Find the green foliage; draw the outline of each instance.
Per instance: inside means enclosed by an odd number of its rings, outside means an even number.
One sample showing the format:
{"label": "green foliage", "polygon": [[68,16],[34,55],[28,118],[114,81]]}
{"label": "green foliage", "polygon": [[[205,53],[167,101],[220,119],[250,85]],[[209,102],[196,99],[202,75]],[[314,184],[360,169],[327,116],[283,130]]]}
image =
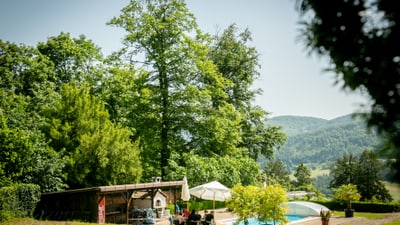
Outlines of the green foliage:
{"label": "green foliage", "polygon": [[352,208],[359,212],[366,212],[383,213],[387,213],[400,212],[400,204],[398,203],[388,203],[370,202],[352,202]]}
{"label": "green foliage", "polygon": [[357,160],[353,155],[353,154],[346,155],[348,154],[346,154],[342,156],[344,157],[338,159],[331,170],[331,175],[333,178],[331,185],[333,188],[338,187],[344,184],[353,183],[355,182],[355,178],[356,174],[355,172]]}
{"label": "green foliage", "polygon": [[313,186],[323,194],[328,197],[332,197],[332,190],[330,187],[330,185],[332,178],[326,174],[325,174],[312,178],[312,182]]}
{"label": "green foliage", "polygon": [[31,216],[36,206],[40,199],[40,188],[38,185],[28,184],[19,184],[12,186],[4,187],[0,188],[0,221],[8,220],[12,218],[24,216]]}
{"label": "green foliage", "polygon": [[188,177],[188,183],[192,186],[196,186],[213,180],[217,180],[229,187],[233,187],[236,183],[242,183],[248,185],[257,183],[260,176],[260,169],[258,164],[248,157],[236,158],[226,156],[222,157],[203,157],[193,154],[184,154],[182,159],[186,162],[184,167],[178,167],[175,163],[175,167],[170,167],[171,172],[169,172],[171,179],[180,179],[185,175]]}
{"label": "green foliage", "polygon": [[175,205],[173,204],[169,204],[164,208],[167,209],[168,209],[173,216],[175,213]]}
{"label": "green foliage", "polygon": [[347,205],[347,209],[351,209],[351,201],[358,201],[361,197],[362,196],[358,193],[357,186],[353,184],[343,184],[345,185],[341,185],[334,193],[334,199],[345,201]]}
{"label": "green foliage", "polygon": [[[206,57],[206,47],[199,42],[203,39],[199,32],[193,15],[189,13],[183,1],[173,0],[166,1],[131,1],[129,5],[123,8],[120,16],[112,19],[109,24],[124,28],[127,32],[124,42],[127,46],[121,51],[129,55],[135,55],[142,52],[145,56],[143,63],[149,71],[149,76],[145,83],[152,95],[149,99],[149,107],[142,112],[151,115],[143,118],[144,127],[134,127],[142,136],[144,152],[152,152],[144,159],[150,163],[149,157],[155,158],[153,166],[161,173],[160,175],[165,178],[166,174],[165,170],[173,150],[183,152],[187,149],[182,146],[194,147],[198,144],[197,140],[203,140],[200,144],[208,148],[212,146],[223,154],[237,139],[235,132],[231,132],[231,121],[235,127],[235,122],[228,119],[236,115],[230,112],[229,105],[222,105],[216,110],[210,110],[212,99],[224,97],[222,89],[226,86],[224,80],[216,72],[215,67]],[[198,40],[188,37],[190,33],[198,34]],[[202,130],[202,126],[208,127],[208,133]],[[139,59],[136,65],[141,65]],[[223,123],[224,119],[228,123]],[[185,143],[188,139],[192,140]]]}
{"label": "green foliage", "polygon": [[371,200],[376,199],[382,201],[392,201],[393,199],[389,192],[382,181],[383,177],[381,172],[384,168],[382,162],[378,158],[378,157],[375,153],[368,151],[364,151],[360,156],[357,164],[355,180],[354,184],[357,184],[357,187],[362,197],[361,200]]}
{"label": "green foliage", "polygon": [[9,214],[8,213],[8,212],[12,212],[13,214],[12,216],[14,217],[19,216],[19,205],[18,194],[16,190],[16,186],[8,186],[6,187],[2,187],[0,190],[0,201],[1,205],[0,206],[0,210],[6,212],[5,215]]}
{"label": "green foliage", "polygon": [[333,213],[329,210],[325,210],[321,209],[320,212],[320,218],[323,220],[329,220],[332,214]]}
{"label": "green foliage", "polygon": [[84,35],[80,35],[79,38],[72,38],[69,33],[62,33],[57,36],[49,37],[46,43],[38,43],[37,48],[41,54],[48,57],[54,65],[54,69],[56,76],[54,80],[51,80],[59,87],[63,84],[75,81],[76,83],[87,82],[93,83],[93,78],[96,73],[99,73],[98,65],[102,60],[102,55],[100,50],[91,40],[87,40]]}
{"label": "green foliage", "polygon": [[266,222],[267,221],[273,221],[279,223],[283,223],[287,222],[286,217],[285,219],[286,209],[281,206],[281,204],[287,201],[286,194],[286,190],[279,185],[268,185],[263,189],[261,189],[261,193],[260,200],[261,202],[260,207],[258,210],[258,220]]}
{"label": "green foliage", "polygon": [[14,213],[13,211],[5,210],[0,210],[0,222],[9,221],[13,219],[14,217]]}
{"label": "green foliage", "polygon": [[37,203],[40,201],[40,197],[41,193],[40,186],[32,184],[20,184],[16,186],[16,191],[18,195],[19,208],[23,211],[23,214],[27,216],[32,216]]}
{"label": "green foliage", "polygon": [[248,219],[258,217],[258,210],[260,206],[260,201],[261,191],[259,187],[255,186],[243,186],[240,184],[236,184],[231,190],[231,199],[227,202],[227,206],[232,212],[238,216],[238,221],[244,221],[244,224],[247,225],[248,223]]}
{"label": "green foliage", "polygon": [[0,86],[2,90],[9,94],[23,95],[33,97],[37,91],[48,88],[49,82],[54,76],[52,63],[35,48],[22,45],[18,45],[0,40],[0,74],[2,74],[0,81]]}
{"label": "green foliage", "polygon": [[290,183],[290,179],[289,175],[290,175],[286,168],[286,167],[281,160],[276,160],[274,161],[268,161],[268,162],[264,168],[264,171],[267,178],[267,180],[268,184],[271,179],[275,182],[288,189],[289,189]]}
{"label": "green foliage", "polygon": [[293,136],[306,132],[311,132],[322,127],[326,126],[328,122],[327,120],[313,117],[291,116],[278,116],[270,119],[271,120],[266,121],[266,125],[269,126],[281,126],[283,131],[288,136]]}
{"label": "green foliage", "polygon": [[299,187],[303,187],[308,186],[312,184],[311,177],[311,171],[302,163],[297,167],[294,175],[296,179],[293,183],[294,188]]}
{"label": "green foliage", "polygon": [[392,201],[393,199],[386,188],[382,180],[382,176],[380,173],[383,169],[382,163],[378,160],[376,154],[372,152],[365,150],[358,159],[352,155],[344,155],[342,159],[338,159],[331,171],[332,180],[331,185],[333,188],[338,187],[342,185],[351,183],[357,185],[359,191],[361,195],[361,200],[365,201],[367,200]]}
{"label": "green foliage", "polygon": [[301,34],[308,49],[318,55],[327,56],[332,60],[328,70],[336,72],[338,82],[345,88],[352,90],[360,90],[371,98],[371,106],[366,117],[369,125],[377,128],[379,132],[384,134],[391,143],[393,152],[391,156],[396,157],[397,161],[392,168],[398,171],[399,166],[400,128],[399,124],[400,120],[400,93],[398,88],[400,84],[399,56],[400,50],[398,45],[400,20],[399,13],[399,6],[392,1],[373,0],[353,1],[342,0],[338,1],[332,1],[327,4],[321,1],[298,0],[300,13],[307,15],[301,23],[303,25]]}
{"label": "green foliage", "polygon": [[130,142],[130,134],[128,130],[114,125],[108,118],[108,114],[103,105],[97,98],[90,96],[87,89],[83,88],[80,91],[74,84],[62,86],[60,99],[53,102],[52,107],[47,109],[47,114],[49,119],[48,126],[46,130],[48,137],[52,140],[51,145],[60,152],[68,163],[65,170],[67,177],[68,184],[72,187],[86,187],[103,185],[118,184],[135,181],[139,181],[142,171],[139,159],[139,149],[138,144]]}
{"label": "green foliage", "polygon": [[[39,130],[35,129],[29,130],[25,127],[15,127],[16,125],[9,121],[5,116],[12,117],[13,113],[4,115],[0,113],[0,147],[3,151],[0,151],[0,187],[12,185],[14,183],[31,183],[38,184],[43,192],[50,191],[55,191],[63,189],[66,186],[62,180],[62,169],[64,165],[59,156],[53,149],[48,146],[43,134]],[[8,124],[9,124],[15,128],[8,127]]]}
{"label": "green foliage", "polygon": [[[400,204],[398,203],[390,203],[368,202],[352,202],[352,209],[353,209],[358,212],[362,212],[383,213],[387,213],[400,212]],[[312,202],[318,203],[323,205],[332,210],[337,211],[343,211],[344,206],[343,201],[321,201],[313,200]]]}
{"label": "green foliage", "polygon": [[232,199],[227,202],[227,206],[234,214],[238,215],[238,221],[244,221],[244,224],[248,224],[248,218],[258,218],[258,220],[264,222],[269,221],[273,221],[281,223],[287,222],[285,216],[286,209],[280,206],[283,202],[287,201],[286,196],[286,191],[279,185],[269,185],[264,188],[262,188],[255,186],[243,186],[240,184],[236,184],[231,190]]}
{"label": "green foliage", "polygon": [[275,158],[283,161],[290,171],[294,169],[298,164],[303,163],[309,165],[317,165],[322,164],[323,166],[330,167],[330,163],[334,162],[345,154],[351,153],[355,155],[361,154],[364,149],[374,149],[380,140],[374,130],[368,131],[364,121],[350,115],[345,116],[330,120],[326,120],[310,117],[285,116],[279,117],[274,117],[268,120],[266,124],[271,124],[275,126],[281,126],[283,131],[287,133],[287,141],[279,150],[275,152]]}
{"label": "green foliage", "polygon": [[285,141],[285,136],[277,126],[264,127],[263,122],[268,114],[259,107],[251,105],[255,96],[261,92],[250,89],[258,74],[258,52],[250,46],[251,36],[249,30],[239,33],[235,25],[227,28],[220,37],[205,35],[198,29],[195,19],[182,0],[140,1],[132,1],[122,9],[120,16],[113,19],[108,23],[127,30],[124,42],[124,48],[105,59],[97,46],[83,35],[75,38],[66,33],[53,36],[33,47],[0,41],[0,134],[0,187],[17,183],[37,183],[43,192],[58,191],[62,189],[147,181],[153,176],[162,174],[163,180],[180,179],[185,175],[191,176],[191,184],[217,179],[230,187],[239,182],[246,185],[259,183],[261,170],[255,160],[261,156],[271,158],[273,151]]}
{"label": "green foliage", "polygon": [[190,211],[194,209],[197,210],[206,210],[213,209],[214,206],[214,204],[216,209],[226,208],[226,204],[225,202],[215,201],[215,202],[211,200],[191,199],[191,201],[189,205],[190,209],[189,209]]}
{"label": "green foliage", "polygon": [[[225,157],[237,158],[250,156],[255,160],[261,153],[271,158],[273,149],[284,141],[284,135],[276,128],[266,129],[262,122],[267,114],[258,107],[254,107],[250,104],[257,92],[249,89],[257,75],[258,60],[255,49],[247,46],[251,38],[248,30],[236,36],[237,28],[231,25],[221,36],[210,37],[202,34],[198,28],[194,17],[188,10],[184,2],[180,0],[154,1],[146,1],[132,1],[122,9],[121,15],[112,19],[109,24],[125,29],[127,33],[124,39],[124,48],[109,59],[114,68],[110,72],[110,77],[104,84],[111,88],[109,92],[103,88],[102,93],[106,100],[116,121],[126,124],[133,132],[133,140],[141,139],[143,165],[146,169],[143,175],[144,181],[155,175],[160,175],[165,179],[181,178],[185,173],[184,167],[190,165],[183,155],[189,153],[208,158]],[[252,174],[239,164],[242,168],[220,167],[224,173],[234,172],[233,177],[227,183],[232,184],[240,176],[238,172]],[[116,99],[115,93],[129,93],[120,98]],[[198,180],[207,179],[207,176],[201,176]],[[251,177],[245,183],[254,182]],[[130,79],[126,84],[120,81]],[[238,54],[230,54],[233,50]]]}
{"label": "green foliage", "polygon": [[255,97],[262,90],[254,90],[250,87],[259,75],[258,69],[259,67],[258,58],[258,54],[255,48],[249,46],[249,42],[252,40],[250,31],[247,29],[241,33],[237,34],[238,30],[237,26],[233,24],[224,30],[222,34],[214,36],[210,46],[210,56],[218,70],[226,80],[230,81],[225,90],[227,96],[227,102],[233,105],[236,110],[240,113],[241,123],[241,140],[238,145],[254,159],[257,160],[261,155],[268,158],[272,157],[274,148],[282,145],[285,141],[285,135],[281,132],[279,128],[272,126],[266,128],[262,121],[266,119],[267,113],[259,107],[251,104]]}

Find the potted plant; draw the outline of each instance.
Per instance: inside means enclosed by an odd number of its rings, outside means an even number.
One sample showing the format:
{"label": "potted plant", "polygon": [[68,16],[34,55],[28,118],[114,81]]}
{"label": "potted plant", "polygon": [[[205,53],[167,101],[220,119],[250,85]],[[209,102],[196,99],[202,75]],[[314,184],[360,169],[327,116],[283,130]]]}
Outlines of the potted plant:
{"label": "potted plant", "polygon": [[361,197],[362,196],[358,193],[357,186],[353,184],[346,184],[348,185],[343,185],[339,187],[336,191],[334,196],[336,200],[337,199],[345,201],[347,205],[347,207],[345,210],[345,216],[348,217],[353,217],[354,215],[354,209],[352,209],[351,205],[351,201],[358,201]]}
{"label": "potted plant", "polygon": [[329,220],[331,216],[331,214],[332,214],[330,210],[325,210],[321,209],[320,214],[321,219],[322,223],[322,225],[329,225]]}

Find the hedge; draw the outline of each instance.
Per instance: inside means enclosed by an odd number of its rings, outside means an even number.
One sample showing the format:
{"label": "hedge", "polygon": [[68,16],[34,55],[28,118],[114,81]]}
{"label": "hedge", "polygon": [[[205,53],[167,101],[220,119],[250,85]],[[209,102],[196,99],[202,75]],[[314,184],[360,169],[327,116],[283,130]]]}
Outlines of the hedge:
{"label": "hedge", "polygon": [[4,221],[8,220],[12,218],[19,217],[32,216],[34,210],[36,206],[40,199],[40,188],[38,185],[30,184],[16,184],[16,185],[5,187],[0,188],[0,221]]}
{"label": "hedge", "polygon": [[[366,202],[352,202],[351,204],[353,209],[357,212],[364,212],[381,213],[385,213],[400,212],[400,204],[398,203],[388,203]],[[331,210],[339,211],[343,211],[347,206],[344,202],[334,201],[312,201],[314,202],[325,206]]]}

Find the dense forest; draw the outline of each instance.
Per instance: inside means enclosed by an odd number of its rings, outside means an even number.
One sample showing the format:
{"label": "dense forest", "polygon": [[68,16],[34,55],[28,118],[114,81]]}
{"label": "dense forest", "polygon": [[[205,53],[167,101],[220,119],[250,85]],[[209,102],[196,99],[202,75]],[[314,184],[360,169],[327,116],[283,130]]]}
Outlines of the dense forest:
{"label": "dense forest", "polygon": [[291,116],[280,116],[269,119],[266,124],[268,125],[281,126],[283,130],[287,135],[287,141],[279,150],[275,151],[275,158],[283,161],[288,168],[292,168],[301,163],[304,163],[312,166],[323,165],[323,167],[329,169],[331,164],[344,155],[350,153],[358,155],[365,150],[373,151],[379,143],[379,139],[376,132],[372,130],[368,130],[363,120],[352,115],[348,115],[329,120],[311,117]]}
{"label": "dense forest", "polygon": [[194,15],[189,12],[183,0],[157,0],[153,1],[132,1],[121,10],[121,15],[110,19],[107,24],[124,30],[123,47],[118,51],[106,56],[102,54],[101,48],[83,35],[74,38],[68,33],[57,34],[32,46],[0,41],[0,187],[21,183],[38,184],[42,192],[56,191],[65,189],[152,181],[153,176],[161,176],[163,180],[181,180],[185,175],[192,186],[214,180],[218,180],[230,188],[237,183],[245,185],[258,183],[261,171],[256,161],[261,157],[271,158],[274,150],[285,141],[285,134],[277,127],[263,125],[268,113],[252,102],[261,90],[252,90],[251,86],[259,75],[258,51],[251,46],[251,33],[247,30],[240,31],[234,24],[215,35],[202,32],[198,27]]}

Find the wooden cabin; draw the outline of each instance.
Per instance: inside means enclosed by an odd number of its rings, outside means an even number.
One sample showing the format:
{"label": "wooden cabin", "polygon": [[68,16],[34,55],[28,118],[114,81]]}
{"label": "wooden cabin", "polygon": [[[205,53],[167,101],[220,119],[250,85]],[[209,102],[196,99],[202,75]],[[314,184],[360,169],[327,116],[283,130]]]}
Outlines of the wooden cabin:
{"label": "wooden cabin", "polygon": [[[167,202],[172,202],[176,205],[177,196],[181,189],[184,182],[180,181],[160,182],[156,181],[151,183],[132,184],[96,187],[48,193],[43,193],[35,211],[35,216],[37,219],[56,220],[78,220],[88,222],[106,223],[128,224],[145,219],[145,213],[155,212],[159,217],[163,215]],[[173,196],[171,200],[168,196]],[[139,211],[143,213],[136,213]]]}

